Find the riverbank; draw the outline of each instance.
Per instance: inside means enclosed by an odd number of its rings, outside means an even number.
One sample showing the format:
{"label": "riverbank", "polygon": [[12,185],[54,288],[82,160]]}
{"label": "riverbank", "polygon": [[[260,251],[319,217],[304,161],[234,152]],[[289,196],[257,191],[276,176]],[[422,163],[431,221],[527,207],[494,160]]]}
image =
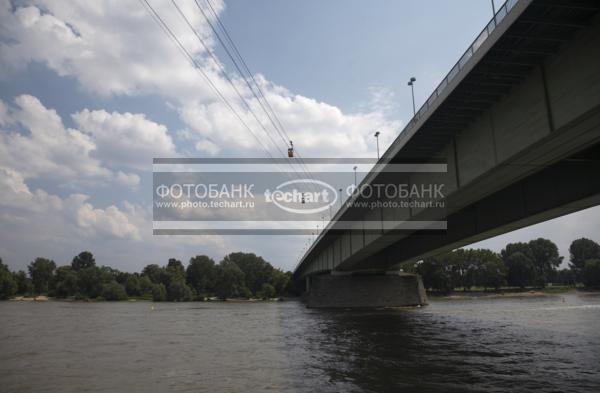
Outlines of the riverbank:
{"label": "riverbank", "polygon": [[[86,303],[87,302],[139,302],[137,301],[146,302],[155,302],[150,298],[145,298],[141,297],[133,298],[129,298],[125,300],[111,301],[99,298],[93,299],[62,298],[50,297],[42,295],[37,296],[16,296],[7,300],[10,301],[22,301],[26,302],[33,301],[51,301],[74,302]],[[276,302],[285,301],[293,298],[276,298],[264,299],[252,298],[248,299],[238,298],[221,299],[217,298],[209,298],[202,300],[191,300],[186,302],[217,302],[240,303]],[[173,303],[169,301],[159,302],[160,303]]]}
{"label": "riverbank", "polygon": [[513,299],[539,297],[561,296],[567,294],[572,294],[596,296],[600,296],[600,291],[590,289],[567,287],[547,287],[549,288],[527,289],[522,290],[506,289],[501,289],[497,291],[474,290],[470,291],[455,291],[449,294],[443,295],[439,295],[435,293],[428,293],[429,298],[433,300],[453,300],[476,299],[496,299],[500,298]]}
{"label": "riverbank", "polygon": [[50,298],[46,296],[41,295],[39,296],[18,296],[10,298],[9,301],[44,301],[53,300],[53,298]]}

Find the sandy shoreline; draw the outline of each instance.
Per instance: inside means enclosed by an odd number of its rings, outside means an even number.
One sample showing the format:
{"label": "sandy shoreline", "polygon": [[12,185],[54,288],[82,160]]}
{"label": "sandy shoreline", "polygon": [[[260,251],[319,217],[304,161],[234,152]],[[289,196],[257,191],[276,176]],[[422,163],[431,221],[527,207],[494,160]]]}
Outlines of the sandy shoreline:
{"label": "sandy shoreline", "polygon": [[456,292],[449,295],[439,296],[429,294],[429,300],[454,300],[477,299],[491,299],[512,298],[516,299],[521,298],[544,297],[558,297],[567,294],[576,294],[584,296],[600,296],[600,292],[584,290],[579,290],[574,288],[559,292],[554,292],[550,290],[534,290],[519,292]]}
{"label": "sandy shoreline", "polygon": [[[576,294],[582,296],[600,296],[600,291],[586,290],[581,290],[574,288],[563,291],[557,292],[550,290],[532,290],[520,292],[485,292],[481,291],[463,292],[455,292],[449,295],[440,296],[433,294],[428,294],[429,300],[437,301],[438,300],[444,301],[474,299],[472,300],[487,299],[512,299],[542,297],[558,297],[567,294]],[[70,298],[58,298],[39,295],[41,296],[15,296],[8,301],[22,301],[26,302],[35,301],[89,302],[104,302],[107,300],[96,299],[82,300]],[[275,298],[266,300],[262,299],[222,299],[210,298],[204,301],[198,300],[194,300],[189,302],[216,302],[239,303],[251,303],[274,302],[294,300],[296,298]],[[131,298],[123,301],[136,302],[154,302],[150,299],[145,299]]]}
{"label": "sandy shoreline", "polygon": [[39,296],[35,296],[31,297],[27,296],[18,296],[8,299],[11,301],[47,301],[53,299],[46,296],[41,295]]}

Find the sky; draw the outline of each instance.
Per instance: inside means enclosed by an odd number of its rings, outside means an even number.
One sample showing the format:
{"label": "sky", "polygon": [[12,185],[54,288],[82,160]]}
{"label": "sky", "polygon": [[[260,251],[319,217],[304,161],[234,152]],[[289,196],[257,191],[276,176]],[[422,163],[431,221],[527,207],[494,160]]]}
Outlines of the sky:
{"label": "sky", "polygon": [[[187,262],[192,255],[206,254],[218,261],[226,254],[237,250],[257,253],[284,270],[292,269],[306,240],[305,236],[281,236],[275,241],[269,236],[152,236],[152,157],[260,157],[266,155],[259,144],[219,100],[204,79],[157,24],[141,0],[0,1],[0,183],[0,257],[13,269],[23,269],[37,256],[49,257],[62,266],[83,249],[93,252],[99,264],[136,272],[149,263],[165,264],[171,256]],[[391,144],[409,119],[413,109],[407,79],[416,77],[415,100],[420,105],[491,18],[491,4],[488,0],[316,1],[237,0],[233,1],[210,0],[273,108],[304,157],[375,157],[374,131],[379,130],[382,150]],[[148,0],[224,96],[233,102],[237,99],[220,66],[255,109],[258,105],[238,75],[193,0],[174,0],[219,62],[215,64],[192,30],[185,24],[171,0]],[[585,236],[600,242],[600,208],[593,208],[472,245],[500,250],[507,242],[545,237],[555,241],[566,260],[570,241]],[[208,13],[206,0],[197,2]]]}

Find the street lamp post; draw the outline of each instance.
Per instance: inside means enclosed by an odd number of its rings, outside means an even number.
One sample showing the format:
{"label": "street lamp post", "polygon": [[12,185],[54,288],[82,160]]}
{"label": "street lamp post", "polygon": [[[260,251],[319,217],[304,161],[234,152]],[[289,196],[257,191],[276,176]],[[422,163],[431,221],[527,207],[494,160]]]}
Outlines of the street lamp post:
{"label": "street lamp post", "polygon": [[340,208],[342,208],[342,195],[343,189],[341,188],[339,189],[340,197]]}
{"label": "street lamp post", "polygon": [[414,93],[414,82],[416,82],[416,78],[415,77],[411,77],[408,83],[409,86],[411,86],[412,97],[413,111],[413,116],[417,115],[416,114],[416,111]]}
{"label": "street lamp post", "polygon": [[378,161],[380,157],[379,150],[379,145],[378,140],[380,133],[379,131],[376,131],[374,135],[376,139],[377,149],[377,157]]}
{"label": "street lamp post", "polygon": [[355,166],[353,167],[354,173],[354,185],[356,189],[357,186],[357,166]]}

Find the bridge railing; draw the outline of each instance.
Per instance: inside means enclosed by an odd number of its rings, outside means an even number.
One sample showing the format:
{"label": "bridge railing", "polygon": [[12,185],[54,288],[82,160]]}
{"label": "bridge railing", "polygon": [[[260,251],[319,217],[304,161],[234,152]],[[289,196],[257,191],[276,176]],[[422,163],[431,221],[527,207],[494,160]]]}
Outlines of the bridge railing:
{"label": "bridge railing", "polygon": [[[494,16],[452,68],[438,85],[434,91],[422,105],[413,117],[407,124],[400,134],[401,135],[415,126],[420,119],[424,117],[437,99],[450,83],[469,62],[475,54],[496,28],[498,24],[502,21],[520,0],[507,0],[498,10]],[[295,272],[304,260],[320,237],[319,235],[297,263],[294,269]],[[380,157],[383,159],[387,152]],[[325,227],[322,232],[326,231]]]}
{"label": "bridge railing", "polygon": [[419,109],[413,117],[407,124],[401,133],[412,129],[420,119],[424,117],[437,99],[450,83],[469,62],[473,56],[496,28],[496,27],[506,16],[512,9],[519,0],[507,0],[497,12],[492,19],[486,26],[443,79],[432,93]]}

